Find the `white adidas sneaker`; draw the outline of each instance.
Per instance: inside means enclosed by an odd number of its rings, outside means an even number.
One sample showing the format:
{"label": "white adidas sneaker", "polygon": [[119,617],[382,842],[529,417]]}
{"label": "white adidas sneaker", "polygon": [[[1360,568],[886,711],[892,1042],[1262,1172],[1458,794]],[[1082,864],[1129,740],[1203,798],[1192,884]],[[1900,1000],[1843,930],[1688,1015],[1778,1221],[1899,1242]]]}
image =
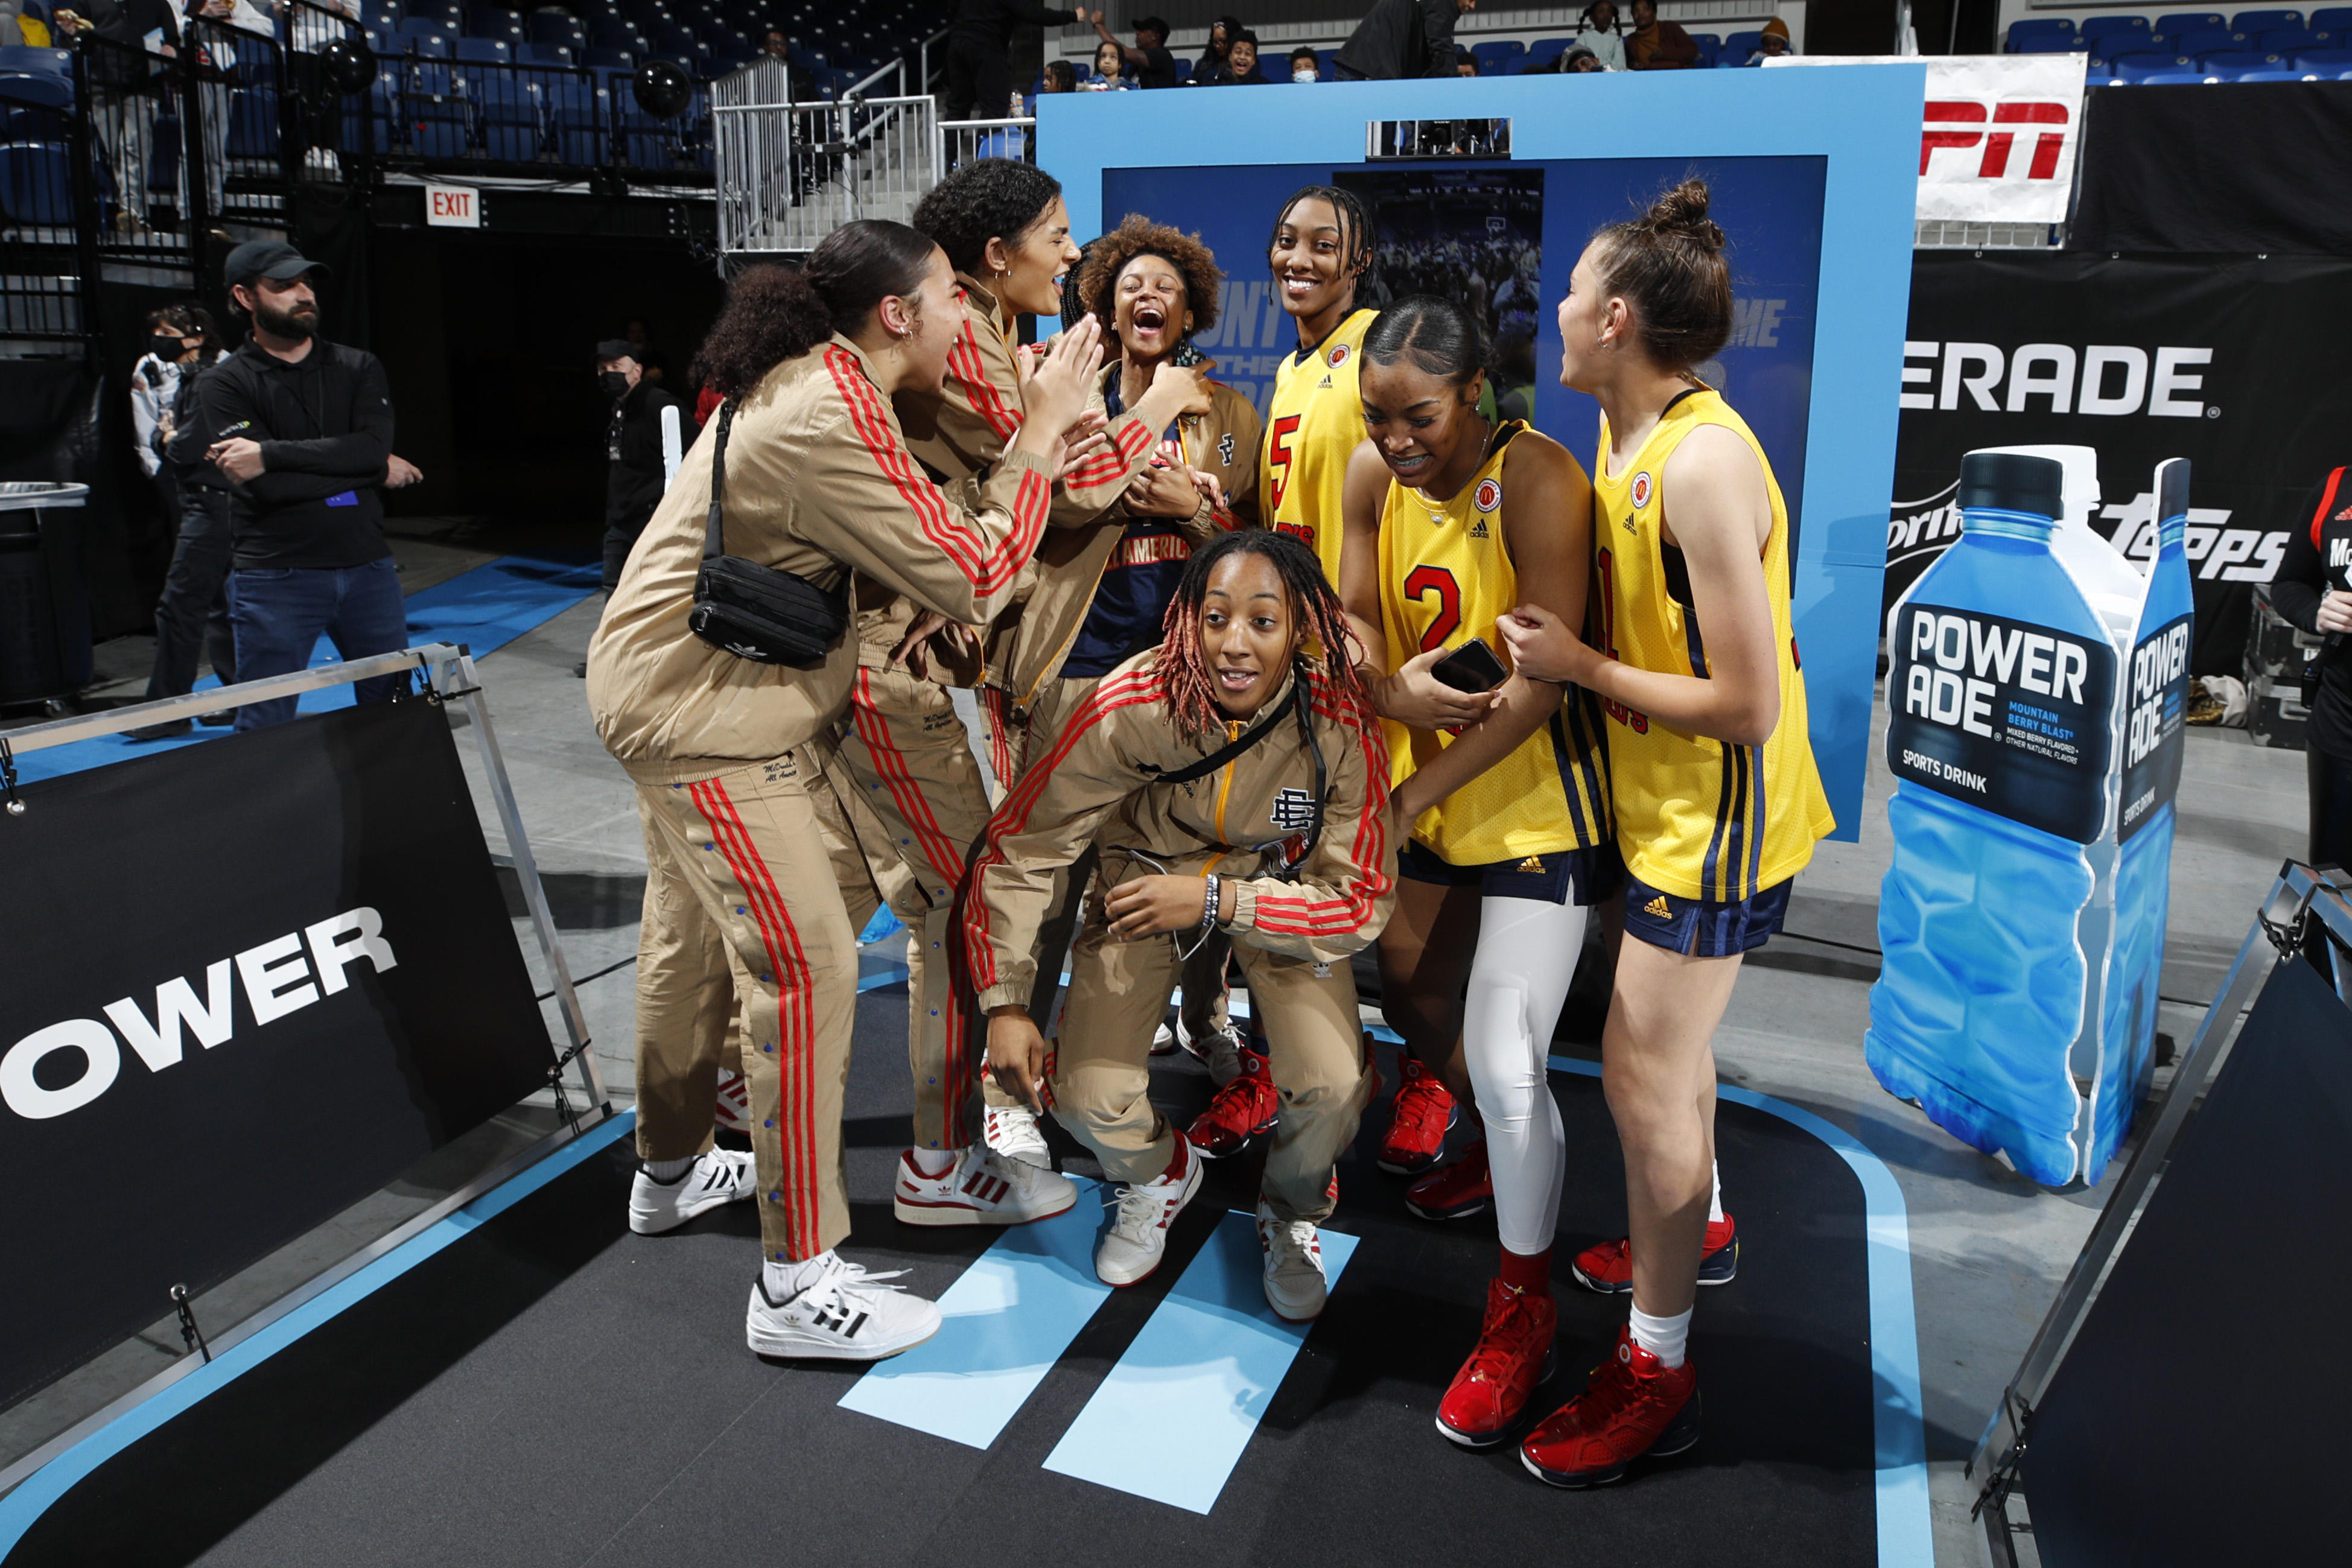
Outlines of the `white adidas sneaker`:
{"label": "white adidas sneaker", "polygon": [[1066,1176],[1001,1155],[982,1145],[959,1150],[957,1161],[946,1173],[931,1177],[916,1169],[911,1151],[902,1153],[893,1196],[894,1214],[903,1223],[931,1226],[1013,1225],[1045,1218],[1066,1211],[1076,1203],[1076,1187]]}
{"label": "white adidas sneaker", "polygon": [[1256,1224],[1262,1249],[1264,1290],[1268,1302],[1278,1316],[1294,1322],[1309,1321],[1318,1316],[1328,1301],[1328,1284],[1322,1261],[1318,1227],[1308,1221],[1284,1221],[1276,1217],[1262,1197],[1256,1211]]}
{"label": "white adidas sneaker", "polygon": [[1112,1224],[1097,1247],[1096,1264],[1098,1279],[1117,1287],[1133,1284],[1150,1275],[1163,1258],[1169,1227],[1201,1186],[1205,1162],[1190,1150],[1183,1150],[1187,1166],[1183,1176],[1119,1187],[1112,1202],[1118,1211]]}
{"label": "white adidas sneaker", "polygon": [[743,1073],[722,1071],[718,1077],[713,1124],[719,1130],[748,1134],[751,1125],[748,1092],[748,1080]]}
{"label": "white adidas sneaker", "polygon": [[637,1234],[649,1235],[673,1230],[709,1209],[753,1197],[756,1188],[756,1175],[751,1153],[713,1149],[704,1154],[676,1181],[661,1184],[641,1168],[635,1176],[630,1200],[630,1228]]}
{"label": "white adidas sneaker", "polygon": [[926,1342],[939,1331],[943,1318],[935,1302],[905,1294],[900,1287],[882,1284],[905,1270],[872,1273],[828,1250],[816,1261],[823,1266],[816,1278],[783,1303],[768,1296],[764,1276],[755,1281],[747,1310],[746,1330],[748,1348],[762,1355],[796,1358],[873,1361],[894,1355]]}
{"label": "white adidas sneaker", "polygon": [[987,1147],[1003,1157],[1044,1170],[1052,1170],[1051,1150],[1039,1124],[1036,1113],[1024,1105],[1007,1108],[988,1107],[984,1113],[984,1140]]}
{"label": "white adidas sneaker", "polygon": [[1150,1050],[1150,1056],[1164,1056],[1178,1049],[1178,1041],[1173,1028],[1164,1019],[1157,1028]]}

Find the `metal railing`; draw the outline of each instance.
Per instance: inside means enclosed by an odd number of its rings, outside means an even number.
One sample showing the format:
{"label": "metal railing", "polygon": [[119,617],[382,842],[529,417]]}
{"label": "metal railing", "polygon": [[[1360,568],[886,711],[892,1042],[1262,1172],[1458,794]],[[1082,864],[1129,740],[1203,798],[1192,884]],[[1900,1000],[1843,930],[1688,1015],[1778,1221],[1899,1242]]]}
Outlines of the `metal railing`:
{"label": "metal railing", "polygon": [[83,344],[98,330],[93,290],[99,271],[93,227],[79,221],[93,197],[87,126],[74,110],[70,77],[44,78],[0,78],[0,110],[12,127],[7,145],[0,150],[0,335],[48,347],[67,348]]}
{"label": "metal railing", "polygon": [[719,184],[719,225],[722,253],[806,253],[840,224],[863,217],[908,221],[916,203],[937,182],[939,149],[935,105],[927,95],[814,105],[719,103],[712,110]]}
{"label": "metal railing", "polygon": [[1034,118],[1006,118],[1003,119],[938,122],[939,146],[935,163],[940,178],[963,164],[985,158],[1003,158],[1032,163],[1035,162]]}

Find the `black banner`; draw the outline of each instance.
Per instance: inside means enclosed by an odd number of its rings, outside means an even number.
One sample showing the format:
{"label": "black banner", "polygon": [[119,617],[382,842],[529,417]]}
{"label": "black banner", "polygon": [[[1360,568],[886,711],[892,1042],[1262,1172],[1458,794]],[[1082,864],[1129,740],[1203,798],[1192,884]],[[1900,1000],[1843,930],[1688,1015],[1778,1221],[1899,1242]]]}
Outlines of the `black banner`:
{"label": "black banner", "polygon": [[2189,673],[2241,674],[2252,586],[2275,575],[2298,501],[2316,477],[2352,459],[2352,262],[2307,258],[2153,258],[1927,252],[1915,258],[1885,594],[1889,606],[1958,533],[1956,490],[1960,455],[1978,447],[2047,443],[2088,445],[2099,453],[2101,498],[2091,523],[2143,566],[2153,549],[2152,470],[2166,457],[2193,462],[2187,538],[2198,612]]}
{"label": "black banner", "polygon": [[2080,153],[2080,182],[2068,236],[2068,248],[2093,253],[2166,252],[2209,255],[2341,256],[2352,251],[2352,82],[2256,83],[2245,91],[2212,94],[2200,86],[2095,88],[2087,94]]}
{"label": "black banner", "polygon": [[442,711],[415,700],[358,707],[23,787],[26,815],[0,818],[0,883],[14,894],[0,1004],[0,1187],[8,1193],[7,1289],[0,1291],[0,1405],[171,1312],[165,1292],[177,1282],[199,1291],[307,1230],[542,1083],[554,1058]]}
{"label": "black banner", "polygon": [[1887,760],[1896,777],[2054,834],[2087,843],[2104,826],[2116,665],[2115,649],[2096,636],[1914,601],[1904,605],[1889,640]]}

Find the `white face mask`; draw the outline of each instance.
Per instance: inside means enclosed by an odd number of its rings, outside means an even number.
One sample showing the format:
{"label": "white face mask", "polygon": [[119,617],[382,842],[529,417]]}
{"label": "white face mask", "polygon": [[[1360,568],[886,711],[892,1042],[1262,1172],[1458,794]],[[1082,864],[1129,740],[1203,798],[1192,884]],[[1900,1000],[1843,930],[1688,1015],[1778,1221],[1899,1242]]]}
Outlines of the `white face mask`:
{"label": "white face mask", "polygon": [[1319,80],[1319,73],[1315,69],[1302,67],[1294,69],[1291,79],[1296,83],[1311,83]]}

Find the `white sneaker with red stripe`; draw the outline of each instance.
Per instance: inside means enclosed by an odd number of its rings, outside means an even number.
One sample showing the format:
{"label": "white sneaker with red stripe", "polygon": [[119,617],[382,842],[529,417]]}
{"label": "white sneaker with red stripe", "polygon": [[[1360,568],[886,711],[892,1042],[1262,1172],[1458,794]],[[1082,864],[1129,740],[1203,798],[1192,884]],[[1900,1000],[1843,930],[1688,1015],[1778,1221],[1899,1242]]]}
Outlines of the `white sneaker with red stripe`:
{"label": "white sneaker with red stripe", "polygon": [[1066,1176],[1001,1155],[982,1145],[959,1150],[955,1164],[936,1177],[917,1169],[911,1150],[902,1154],[893,1199],[895,1216],[904,1223],[931,1226],[1013,1225],[1045,1218],[1066,1211],[1076,1203],[1076,1186]]}
{"label": "white sneaker with red stripe", "polygon": [[743,1073],[721,1071],[718,1079],[714,1122],[716,1129],[748,1134],[751,1125],[748,1095],[748,1080]]}
{"label": "white sneaker with red stripe", "polygon": [[703,1154],[675,1182],[658,1182],[641,1168],[635,1176],[630,1201],[630,1228],[637,1234],[653,1235],[674,1229],[712,1208],[753,1197],[756,1186],[752,1154],[714,1148]]}
{"label": "white sneaker with red stripe", "polygon": [[903,1293],[902,1288],[880,1283],[903,1273],[904,1270],[874,1274],[827,1251],[817,1260],[808,1284],[782,1302],[769,1296],[764,1277],[755,1281],[747,1310],[747,1344],[757,1354],[780,1357],[871,1361],[896,1354],[932,1338],[943,1321],[936,1303]]}
{"label": "white sneaker with red stripe", "polygon": [[1314,1223],[1301,1220],[1286,1221],[1278,1218],[1262,1198],[1256,1209],[1256,1222],[1262,1249],[1264,1291],[1276,1314],[1289,1322],[1311,1322],[1324,1309],[1328,1297],[1328,1284],[1321,1256],[1318,1229]]}
{"label": "white sneaker with red stripe", "polygon": [[1025,1105],[1003,1108],[989,1106],[984,1111],[984,1140],[988,1147],[1006,1158],[1046,1171],[1053,1167],[1049,1145],[1039,1125],[1037,1113]]}
{"label": "white sneaker with red stripe", "polygon": [[1178,1138],[1174,1154],[1184,1161],[1183,1171],[1173,1176],[1166,1174],[1153,1182],[1119,1186],[1114,1200],[1117,1215],[1097,1248],[1096,1262],[1098,1278],[1114,1286],[1131,1285],[1149,1276],[1159,1265],[1164,1254],[1169,1227],[1201,1186],[1205,1162]]}

